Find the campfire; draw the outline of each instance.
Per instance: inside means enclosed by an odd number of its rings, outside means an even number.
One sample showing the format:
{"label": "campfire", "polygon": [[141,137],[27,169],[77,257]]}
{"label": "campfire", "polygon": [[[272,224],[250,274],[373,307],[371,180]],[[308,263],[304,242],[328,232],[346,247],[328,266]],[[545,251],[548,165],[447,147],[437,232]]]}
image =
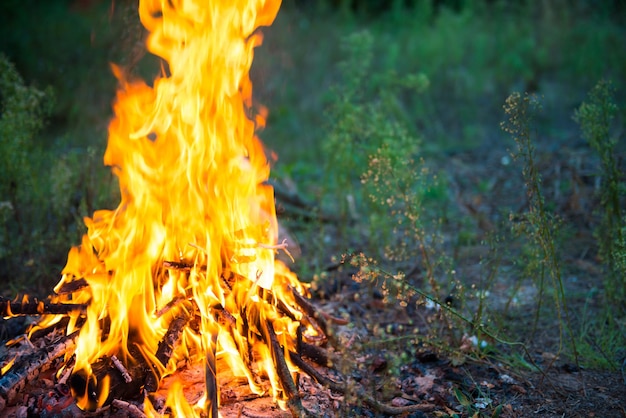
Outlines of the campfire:
{"label": "campfire", "polygon": [[[348,323],[318,310],[309,300],[308,288],[276,256],[279,251],[290,255],[285,241],[279,236],[273,188],[269,183],[269,165],[263,145],[255,134],[265,124],[265,109],[253,107],[249,74],[255,47],[261,43],[260,27],[270,25],[278,12],[281,0],[139,0],[139,18],[148,31],[147,49],[162,59],[161,75],[150,84],[134,78],[116,65],[111,66],[119,83],[104,161],[118,178],[121,200],[115,210],[99,210],[85,220],[87,230],[80,245],[71,249],[60,281],[47,301],[0,299],[0,312],[4,318],[35,317],[27,332],[0,347],[0,412],[4,416],[219,417],[223,408],[242,401],[266,399],[294,416],[315,416],[310,407],[320,411],[315,398],[304,405],[303,388],[313,388],[312,393],[347,393],[380,414],[391,415],[432,410],[433,404],[389,405],[380,402],[348,376],[332,368],[338,362],[331,326]],[[241,409],[230,415],[250,416]]]}
{"label": "campfire", "polygon": [[[49,301],[2,301],[3,316],[43,314],[26,337],[9,342],[15,347],[27,340],[49,338],[49,345],[29,358],[15,357],[2,368],[0,409],[13,402],[26,381],[56,361],[55,379],[68,384],[74,402],[82,411],[98,412],[113,404],[147,416],[218,416],[221,375],[227,370],[230,379],[243,379],[253,395],[269,394],[281,408],[303,415],[295,379],[303,364],[298,355],[312,351],[327,339],[326,319],[307,301],[308,290],[286,266],[275,259],[276,251],[288,251],[278,235],[273,189],[268,183],[269,167],[264,148],[255,133],[264,125],[264,110],[254,111],[249,73],[255,48],[263,39],[257,28],[270,25],[278,12],[280,0],[177,1],[141,0],[138,7],[141,22],[149,32],[147,50],[163,59],[162,74],[151,85],[126,74],[123,68],[112,66],[119,83],[104,161],[119,179],[121,200],[116,210],[100,210],[84,220],[88,229],[80,245],[71,249],[62,276]],[[203,389],[191,392],[183,372],[202,374]],[[164,401],[155,395],[167,388]]]}

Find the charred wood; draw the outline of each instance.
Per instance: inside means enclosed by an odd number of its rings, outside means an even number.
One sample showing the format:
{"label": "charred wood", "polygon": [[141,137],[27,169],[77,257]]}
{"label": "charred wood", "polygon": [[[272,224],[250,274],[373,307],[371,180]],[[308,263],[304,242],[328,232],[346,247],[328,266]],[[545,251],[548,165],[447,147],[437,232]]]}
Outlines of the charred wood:
{"label": "charred wood", "polygon": [[[169,361],[179,343],[183,330],[190,320],[190,316],[185,313],[177,317],[171,321],[168,330],[163,338],[159,343],[155,357],[161,363],[162,367],[165,367]],[[157,390],[160,377],[156,375],[156,370],[154,370],[146,376],[145,383],[145,388],[147,392],[153,392]]]}
{"label": "charred wood", "polygon": [[318,346],[302,342],[299,348],[298,353],[302,356],[306,357],[310,359],[317,364],[324,367],[333,367],[333,361],[329,353],[324,349]]}
{"label": "charred wood", "polygon": [[60,295],[73,293],[79,290],[89,286],[88,282],[83,278],[77,279],[72,281],[66,282],[57,290],[56,294]]}
{"label": "charred wood", "polygon": [[217,305],[211,308],[213,312],[216,320],[220,325],[230,328],[236,327],[236,319],[233,315],[220,305]]}
{"label": "charred wood", "polygon": [[[80,408],[89,412],[93,412],[104,406],[110,405],[114,399],[124,399],[128,400],[139,399],[148,368],[144,362],[138,362],[125,368],[131,379],[127,382],[122,373],[116,366],[110,357],[102,357],[90,366],[92,370],[90,374],[84,370],[74,371],[70,379],[70,389]],[[139,354],[136,358],[142,358]]]}
{"label": "charred wood", "polygon": [[295,300],[298,305],[307,315],[315,320],[321,329],[323,334],[328,337],[330,336],[328,325],[325,316],[320,313],[307,299],[298,293],[295,289],[290,287],[291,292]]}
{"label": "charred wood", "polygon": [[196,268],[203,272],[207,269],[206,265],[194,265],[193,263],[185,262],[169,261],[165,260],[167,261],[163,261],[163,266],[169,269],[171,269],[189,272],[191,269]]}
{"label": "charred wood", "polygon": [[132,382],[132,378],[130,374],[126,368],[120,360],[114,355],[112,356],[111,357],[111,361],[121,374],[123,378],[126,383],[130,383]]}
{"label": "charred wood", "polygon": [[[63,317],[56,323],[48,327],[42,328],[35,328],[35,330],[29,333],[29,337],[31,341],[35,341],[41,338],[43,338],[47,335],[57,330],[65,329],[70,321],[70,317]],[[78,325],[77,328],[81,328]]]}
{"label": "charred wood", "polygon": [[284,351],[279,342],[276,336],[272,323],[269,320],[264,322],[264,329],[267,333],[266,342],[269,346],[273,361],[284,392],[287,398],[287,406],[294,417],[308,417],[312,416],[302,405],[298,390],[287,365],[284,355]]}
{"label": "charred wood", "polygon": [[50,368],[54,360],[73,350],[75,346],[75,338],[79,333],[75,332],[33,353],[18,358],[15,363],[0,379],[0,412],[9,404],[14,401],[18,393],[24,388],[26,384],[34,380],[41,372]]}
{"label": "charred wood", "polygon": [[183,296],[177,296],[169,302],[156,312],[156,317],[160,317],[172,310],[175,307],[179,305],[184,301],[187,299]]}
{"label": "charred wood", "polygon": [[126,412],[131,418],[146,418],[147,416],[139,407],[134,404],[121,400],[116,399],[112,401],[112,406],[118,409],[118,410],[122,410]]}
{"label": "charred wood", "polygon": [[208,418],[219,418],[218,408],[219,392],[218,394],[217,376],[216,353],[217,335],[211,335],[210,347],[206,350],[205,373],[205,384],[208,402],[207,409]]}
{"label": "charred wood", "polygon": [[84,304],[65,304],[47,303],[42,301],[34,300],[30,302],[17,302],[8,300],[5,298],[0,298],[0,316],[4,317],[16,315],[42,315],[46,314],[55,315],[57,314],[66,315],[73,312],[84,312],[88,306]]}

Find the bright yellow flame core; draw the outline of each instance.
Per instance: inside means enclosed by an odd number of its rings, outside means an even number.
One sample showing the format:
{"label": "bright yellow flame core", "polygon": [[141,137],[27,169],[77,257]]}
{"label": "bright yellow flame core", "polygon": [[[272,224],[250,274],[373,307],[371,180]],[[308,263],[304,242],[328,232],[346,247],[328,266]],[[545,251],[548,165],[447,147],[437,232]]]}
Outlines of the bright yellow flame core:
{"label": "bright yellow flame core", "polygon": [[[168,75],[158,78],[151,87],[142,81],[128,81],[120,68],[112,67],[121,84],[114,107],[115,117],[109,128],[109,143],[103,160],[118,176],[122,199],[116,211],[102,210],[85,220],[88,230],[80,247],[72,248],[58,288],[65,283],[84,277],[90,287],[74,294],[71,303],[88,303],[87,319],[77,341],[75,370],[91,371],[91,365],[101,357],[114,355],[132,365],[131,345],[146,355],[154,355],[176,310],[162,316],[154,314],[175,298],[191,299],[201,318],[199,334],[186,330],[177,356],[203,361],[204,354],[212,350],[225,357],[234,374],[248,376],[252,391],[262,392],[243,359],[254,335],[264,334],[254,324],[270,319],[284,348],[292,350],[300,314],[292,308],[294,320],[280,317],[274,305],[258,298],[259,287],[270,291],[273,298],[288,298],[289,286],[304,294],[307,290],[285,266],[275,262],[272,246],[278,239],[272,187],[264,184],[269,175],[269,164],[254,130],[265,121],[259,116],[253,121],[246,115],[252,104],[249,74],[254,48],[262,42],[256,28],[272,24],[281,0],[228,0],[208,2],[200,0],[140,0],[140,20],[150,32],[147,49],[166,60]],[[281,399],[281,391],[266,347],[255,347],[259,367],[271,380],[274,398]],[[215,319],[218,305],[234,317],[236,326],[218,324]],[[188,271],[165,270],[163,261],[176,261],[192,266]],[[181,395],[170,395],[177,411],[189,413]],[[246,312],[250,333],[243,332],[241,313]],[[224,277],[235,277],[231,289],[224,285]],[[289,298],[286,306],[294,306]]]}

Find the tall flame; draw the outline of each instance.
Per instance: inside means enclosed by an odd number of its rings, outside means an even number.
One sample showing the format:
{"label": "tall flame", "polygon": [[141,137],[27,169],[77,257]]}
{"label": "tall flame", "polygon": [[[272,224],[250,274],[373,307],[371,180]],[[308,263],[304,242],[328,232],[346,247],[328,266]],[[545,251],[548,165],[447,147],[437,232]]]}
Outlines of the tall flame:
{"label": "tall flame", "polygon": [[[174,318],[183,311],[199,319],[197,327],[186,327],[176,355],[196,364],[207,364],[207,373],[215,373],[215,356],[225,358],[234,374],[247,377],[254,393],[264,392],[250,369],[248,347],[252,346],[259,368],[270,378],[274,399],[285,399],[266,344],[255,344],[255,339],[262,340],[264,332],[255,325],[269,319],[284,350],[294,349],[294,338],[301,316],[290,301],[284,304],[291,314],[281,318],[274,304],[265,302],[260,295],[286,299],[292,288],[303,294],[308,291],[286,267],[273,260],[278,236],[272,188],[266,184],[270,170],[262,144],[254,133],[265,122],[260,114],[250,119],[252,86],[249,75],[254,49],[262,39],[256,28],[272,24],[281,0],[140,0],[139,8],[140,20],[149,31],[148,50],[165,60],[163,74],[151,86],[140,80],[128,80],[122,69],[112,66],[120,83],[104,161],[118,177],[122,200],[116,210],[101,210],[85,220],[88,230],[80,246],[71,250],[57,290],[73,281],[84,279],[89,286],[73,294],[71,302],[89,304],[84,324],[77,314],[71,321],[68,332],[80,327],[73,374],[83,376],[85,385],[97,391],[95,398],[78,393],[79,406],[90,410],[106,401],[110,382],[97,376],[92,367],[101,359],[116,356],[129,368],[143,359],[161,376],[175,371],[175,359],[165,367],[159,367],[153,356]],[[190,406],[184,399],[180,386],[175,386],[167,398],[173,412],[197,414],[217,397],[207,389],[207,395]],[[226,313],[227,321],[219,321],[221,311]],[[168,268],[174,264],[186,268]]]}

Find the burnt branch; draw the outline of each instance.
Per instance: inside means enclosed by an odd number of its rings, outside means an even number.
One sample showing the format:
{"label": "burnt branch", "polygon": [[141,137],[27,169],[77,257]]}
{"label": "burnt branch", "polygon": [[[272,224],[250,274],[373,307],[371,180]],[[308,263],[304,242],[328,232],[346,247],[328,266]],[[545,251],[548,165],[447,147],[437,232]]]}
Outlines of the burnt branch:
{"label": "burnt branch", "polygon": [[325,336],[330,337],[328,325],[325,316],[320,313],[306,298],[301,295],[293,288],[289,287],[294,298],[294,299],[298,305],[308,316],[316,321]]}
{"label": "burnt branch", "polygon": [[317,364],[324,367],[333,367],[333,361],[331,358],[329,353],[324,349],[318,346],[302,342],[300,346],[299,353],[302,356],[309,358]]}
{"label": "burnt branch", "polygon": [[219,418],[218,405],[218,401],[219,397],[218,392],[216,358],[216,351],[217,335],[213,334],[211,337],[211,343],[209,348],[206,352],[205,373],[205,384],[208,402],[207,409],[208,418]]}
{"label": "burnt branch", "polygon": [[73,293],[79,290],[89,286],[88,282],[83,278],[63,283],[59,289],[56,294],[60,295]]}
{"label": "burnt branch", "polygon": [[176,296],[175,298],[170,301],[154,314],[158,317],[164,316],[163,315],[170,311],[175,307],[179,305],[184,301],[187,299],[183,296]]}
{"label": "burnt branch", "polygon": [[206,271],[207,265],[195,265],[192,263],[181,261],[182,262],[173,261],[169,261],[165,260],[167,261],[163,261],[163,266],[169,269],[178,270],[188,272],[195,267],[201,271]]}
{"label": "burnt branch", "polygon": [[118,409],[126,412],[129,417],[134,418],[147,418],[147,416],[140,408],[133,404],[122,400],[116,399],[112,401],[112,406]]}
{"label": "burnt branch", "polygon": [[44,315],[48,314],[53,315],[66,315],[75,312],[85,312],[87,305],[83,304],[66,304],[48,303],[35,299],[29,302],[17,302],[8,300],[5,298],[0,298],[0,316],[7,317],[19,315]]}
{"label": "burnt branch", "polygon": [[[156,357],[163,367],[165,367],[179,343],[183,331],[190,319],[190,317],[187,313],[172,320],[164,337],[159,343],[155,357]],[[145,383],[145,388],[147,392],[153,392],[157,390],[160,377],[156,376],[156,370],[146,376]]]}
{"label": "burnt branch", "polygon": [[276,336],[272,323],[269,320],[264,323],[267,334],[267,339],[266,343],[269,345],[275,367],[283,389],[288,399],[287,406],[294,417],[312,417],[311,413],[304,408],[301,402],[298,390],[289,370],[284,356],[284,352]]}
{"label": "burnt branch", "polygon": [[132,378],[130,374],[126,368],[120,360],[114,355],[112,357],[111,355],[111,360],[114,365],[120,372],[123,378],[126,383],[130,383],[132,382]]}
{"label": "burnt branch", "polygon": [[225,308],[220,305],[215,305],[212,309],[215,319],[219,324],[225,327],[232,328],[236,328],[236,318],[229,312]]}
{"label": "burnt branch", "polygon": [[[104,406],[109,405],[114,399],[139,399],[142,393],[142,386],[148,371],[145,362],[134,362],[130,365],[125,365],[126,372],[130,377],[130,383],[110,357],[102,357],[91,365],[91,374],[83,369],[78,371],[74,370],[70,379],[70,387],[74,398],[78,400],[81,409],[89,412],[93,412]],[[141,358],[140,354],[136,352],[136,358]]]}

